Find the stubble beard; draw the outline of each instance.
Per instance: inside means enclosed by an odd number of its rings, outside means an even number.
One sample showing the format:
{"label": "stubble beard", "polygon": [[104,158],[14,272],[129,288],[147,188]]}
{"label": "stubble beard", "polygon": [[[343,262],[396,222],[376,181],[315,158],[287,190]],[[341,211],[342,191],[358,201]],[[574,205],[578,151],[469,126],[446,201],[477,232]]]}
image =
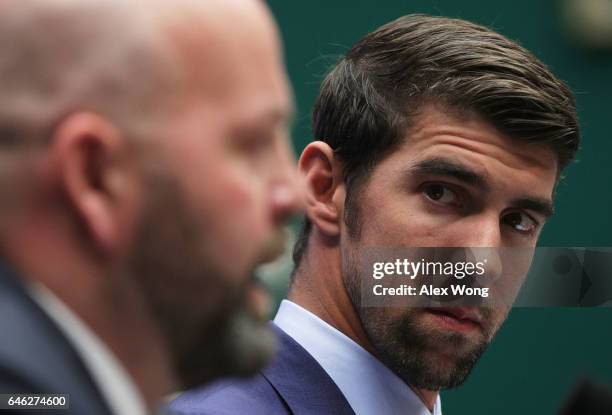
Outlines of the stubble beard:
{"label": "stubble beard", "polygon": [[495,316],[492,309],[481,308],[483,322],[482,329],[478,336],[468,336],[458,332],[444,331],[435,327],[428,326],[423,322],[424,310],[419,308],[408,308],[401,311],[398,306],[380,307],[361,307],[361,280],[369,276],[360,274],[358,246],[354,241],[343,250],[342,271],[343,283],[354,308],[358,314],[364,331],[377,352],[377,357],[394,373],[406,383],[415,388],[435,391],[457,387],[464,382],[494,337],[505,317]]}

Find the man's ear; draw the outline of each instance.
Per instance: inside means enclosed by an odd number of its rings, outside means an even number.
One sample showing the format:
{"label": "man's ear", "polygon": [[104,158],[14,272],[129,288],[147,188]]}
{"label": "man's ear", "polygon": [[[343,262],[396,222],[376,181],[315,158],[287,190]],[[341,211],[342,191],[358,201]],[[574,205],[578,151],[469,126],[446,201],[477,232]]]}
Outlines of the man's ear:
{"label": "man's ear", "polygon": [[76,113],[63,120],[56,129],[52,139],[50,168],[55,171],[49,172],[60,187],[94,245],[105,255],[118,253],[125,237],[129,214],[125,209],[131,204],[126,202],[126,198],[129,194],[129,180],[121,161],[127,150],[127,146],[118,128],[101,116],[91,113]]}
{"label": "man's ear", "polygon": [[298,163],[298,170],[303,179],[305,190],[306,214],[312,224],[327,236],[335,237],[339,235],[344,203],[345,191],[342,176],[341,166],[330,146],[322,141],[316,141],[309,144],[302,153]]}

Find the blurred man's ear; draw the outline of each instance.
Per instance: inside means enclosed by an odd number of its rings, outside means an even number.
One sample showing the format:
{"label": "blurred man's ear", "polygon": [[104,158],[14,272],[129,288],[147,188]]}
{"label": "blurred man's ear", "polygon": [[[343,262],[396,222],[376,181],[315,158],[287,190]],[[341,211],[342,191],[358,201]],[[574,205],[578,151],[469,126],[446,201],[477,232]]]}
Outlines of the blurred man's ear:
{"label": "blurred man's ear", "polygon": [[309,144],[302,153],[298,163],[298,170],[303,179],[305,191],[306,215],[315,227],[321,232],[330,237],[337,237],[340,233],[345,195],[345,190],[340,163],[334,156],[332,148],[327,143],[316,141]]}
{"label": "blurred man's ear", "polygon": [[84,225],[87,236],[96,247],[105,255],[112,255],[120,252],[133,214],[135,195],[134,178],[129,175],[124,160],[127,156],[128,146],[117,127],[101,116],[91,113],[76,113],[63,120],[54,133],[51,145],[50,176],[55,178],[55,184],[62,188],[69,204],[79,221]]}

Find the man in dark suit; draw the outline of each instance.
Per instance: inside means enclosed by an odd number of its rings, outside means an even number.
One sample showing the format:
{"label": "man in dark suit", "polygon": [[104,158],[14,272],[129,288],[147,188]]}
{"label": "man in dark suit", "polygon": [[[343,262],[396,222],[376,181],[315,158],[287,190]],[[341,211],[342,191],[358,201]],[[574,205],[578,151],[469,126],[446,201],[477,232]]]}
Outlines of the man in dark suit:
{"label": "man in dark suit", "polygon": [[69,413],[138,415],[154,410],[166,394],[226,375],[255,373],[272,354],[273,337],[264,320],[266,300],[253,279],[255,267],[274,258],[283,248],[282,224],[300,208],[293,159],[285,127],[292,105],[274,21],[263,3],[255,0],[160,1],[92,0],[14,0],[2,2],[0,17],[0,270],[0,390],[0,411],[39,412],[19,394],[68,394]]}
{"label": "man in dark suit", "polygon": [[[545,220],[552,214],[553,193],[562,169],[571,161],[578,147],[579,133],[572,94],[537,58],[520,46],[491,30],[462,20],[413,15],[393,21],[363,38],[339,61],[324,80],[313,114],[314,141],[304,149],[298,164],[306,185],[307,219],[294,251],[295,269],[288,298],[282,303],[273,324],[280,338],[280,351],[271,365],[249,381],[223,381],[211,387],[184,393],[171,406],[181,414],[356,414],[441,414],[440,390],[461,385],[507,316],[509,303],[493,297],[493,308],[463,304],[458,307],[398,306],[394,293],[372,307],[372,293],[363,290],[373,279],[372,268],[365,267],[368,251],[388,255],[399,247],[464,249],[475,256],[477,246],[482,274],[494,282],[503,274],[502,247],[532,253]],[[398,272],[383,281],[403,281]],[[519,273],[513,283],[521,283],[525,272]],[[414,281],[430,281],[423,274]],[[464,278],[456,272],[450,278]]]}

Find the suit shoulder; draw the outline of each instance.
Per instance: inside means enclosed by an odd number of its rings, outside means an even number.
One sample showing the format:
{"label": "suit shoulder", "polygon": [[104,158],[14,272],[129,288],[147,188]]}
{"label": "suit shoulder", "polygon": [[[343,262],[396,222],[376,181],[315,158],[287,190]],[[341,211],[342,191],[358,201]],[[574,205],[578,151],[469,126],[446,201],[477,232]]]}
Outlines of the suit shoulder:
{"label": "suit shoulder", "polygon": [[262,374],[258,373],[254,377],[246,379],[232,379],[219,381],[211,385],[183,393],[170,404],[170,408],[173,414],[180,415],[230,415],[247,413],[252,415],[291,414],[282,398]]}

